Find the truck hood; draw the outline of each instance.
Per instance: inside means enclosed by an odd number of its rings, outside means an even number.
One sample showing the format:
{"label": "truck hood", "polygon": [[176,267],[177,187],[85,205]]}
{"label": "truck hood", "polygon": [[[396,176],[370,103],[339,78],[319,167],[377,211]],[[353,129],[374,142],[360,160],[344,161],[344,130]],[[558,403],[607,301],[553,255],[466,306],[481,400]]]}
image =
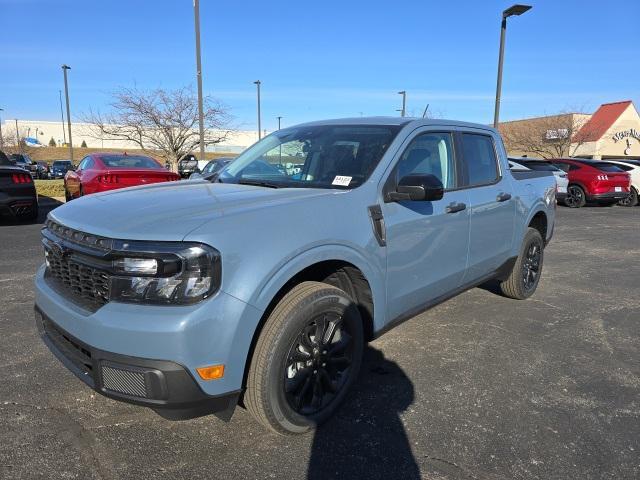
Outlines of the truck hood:
{"label": "truck hood", "polygon": [[49,215],[53,220],[69,227],[92,234],[113,238],[136,240],[157,240],[180,241],[190,232],[207,222],[219,217],[249,210],[267,209],[292,202],[299,202],[312,197],[333,195],[342,192],[335,190],[319,189],[285,188],[275,189],[245,185],[212,183],[205,181],[169,182],[118,190],[81,197],[53,210]]}

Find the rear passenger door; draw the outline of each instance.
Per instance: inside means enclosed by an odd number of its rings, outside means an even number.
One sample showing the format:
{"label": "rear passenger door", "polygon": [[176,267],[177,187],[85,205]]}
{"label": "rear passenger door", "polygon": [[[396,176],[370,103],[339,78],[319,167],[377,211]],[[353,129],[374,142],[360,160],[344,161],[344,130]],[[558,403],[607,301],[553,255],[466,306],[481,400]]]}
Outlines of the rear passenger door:
{"label": "rear passenger door", "polygon": [[488,131],[469,129],[458,132],[458,149],[461,153],[463,176],[463,184],[469,195],[470,221],[469,261],[464,283],[473,282],[499,268],[511,255],[514,231],[515,213],[515,201],[511,176],[502,174],[503,165],[500,160],[502,149],[501,143],[497,144],[494,136]]}

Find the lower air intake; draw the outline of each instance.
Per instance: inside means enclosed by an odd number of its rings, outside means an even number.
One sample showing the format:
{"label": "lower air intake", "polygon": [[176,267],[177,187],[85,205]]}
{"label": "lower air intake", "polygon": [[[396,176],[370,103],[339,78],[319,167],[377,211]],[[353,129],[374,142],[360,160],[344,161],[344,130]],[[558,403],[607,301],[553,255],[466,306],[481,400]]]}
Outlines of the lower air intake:
{"label": "lower air intake", "polygon": [[137,397],[147,398],[147,391],[144,373],[115,368],[108,366],[102,366],[102,375],[103,385],[105,389],[124,394]]}

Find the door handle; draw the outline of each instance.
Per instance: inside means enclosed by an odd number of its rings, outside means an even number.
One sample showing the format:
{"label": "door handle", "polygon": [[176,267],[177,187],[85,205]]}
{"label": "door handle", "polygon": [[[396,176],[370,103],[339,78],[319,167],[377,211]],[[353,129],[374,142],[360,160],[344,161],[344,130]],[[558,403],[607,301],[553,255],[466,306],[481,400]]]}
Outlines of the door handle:
{"label": "door handle", "polygon": [[511,194],[506,192],[502,192],[498,194],[496,198],[497,202],[503,202],[508,200],[512,198]]}
{"label": "door handle", "polygon": [[466,204],[461,202],[455,203],[457,202],[451,202],[446,208],[446,213],[455,213],[466,209]]}

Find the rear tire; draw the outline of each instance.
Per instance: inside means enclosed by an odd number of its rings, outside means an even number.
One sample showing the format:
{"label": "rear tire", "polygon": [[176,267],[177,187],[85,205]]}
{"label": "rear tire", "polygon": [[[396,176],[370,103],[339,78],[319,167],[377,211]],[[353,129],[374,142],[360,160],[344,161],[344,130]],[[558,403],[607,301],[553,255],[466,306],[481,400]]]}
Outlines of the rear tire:
{"label": "rear tire", "polygon": [[303,282],[290,290],[280,301],[269,316],[258,339],[249,370],[244,401],[248,410],[257,421],[277,434],[300,434],[310,431],[330,418],[344,399],[357,377],[362,360],[364,339],[362,321],[356,304],[344,291],[324,283],[314,282]]}
{"label": "rear tire", "polygon": [[523,241],[522,248],[508,279],[500,283],[500,291],[507,297],[514,299],[523,300],[531,296],[536,291],[542,272],[544,253],[544,242],[539,231],[529,227],[526,232]]}
{"label": "rear tire", "polygon": [[638,206],[638,191],[633,187],[631,187],[629,197],[618,202],[618,205],[628,207]]}

